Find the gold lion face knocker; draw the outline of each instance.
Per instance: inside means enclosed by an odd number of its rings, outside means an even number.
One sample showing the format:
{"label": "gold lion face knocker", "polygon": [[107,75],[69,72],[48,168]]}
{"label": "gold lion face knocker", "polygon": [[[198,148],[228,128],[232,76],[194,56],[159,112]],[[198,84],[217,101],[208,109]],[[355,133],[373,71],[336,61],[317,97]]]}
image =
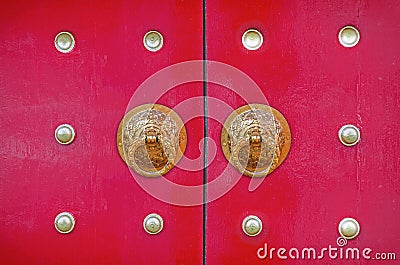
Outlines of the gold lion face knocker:
{"label": "gold lion face knocker", "polygon": [[165,106],[154,104],[145,104],[128,111],[120,123],[117,135],[117,143],[119,154],[129,167],[136,171],[139,174],[146,177],[158,177],[165,174],[176,165],[181,158],[185,150],[187,141],[186,130],[182,121],[178,115],[171,109]]}
{"label": "gold lion face knocker", "polygon": [[221,139],[222,149],[227,160],[239,171],[243,174],[250,177],[264,177],[274,171],[285,159],[289,151],[291,143],[291,136],[289,126],[286,120],[279,111],[269,106],[260,104],[250,104],[241,107],[232,112],[225,122],[222,132]]}

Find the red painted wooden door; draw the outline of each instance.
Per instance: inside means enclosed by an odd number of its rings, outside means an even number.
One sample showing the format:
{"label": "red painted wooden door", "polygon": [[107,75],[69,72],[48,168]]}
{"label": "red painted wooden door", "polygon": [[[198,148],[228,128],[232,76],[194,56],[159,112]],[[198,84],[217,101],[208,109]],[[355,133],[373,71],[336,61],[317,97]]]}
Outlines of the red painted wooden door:
{"label": "red painted wooden door", "polygon": [[[226,63],[242,71],[255,81],[271,106],[277,109],[287,118],[292,134],[292,146],[286,161],[272,173],[253,191],[249,192],[250,178],[242,176],[237,184],[223,197],[207,205],[206,241],[207,245],[207,264],[368,264],[397,264],[392,260],[384,261],[375,259],[388,257],[390,252],[399,254],[400,235],[399,218],[400,213],[399,150],[399,84],[400,6],[397,1],[270,1],[266,2],[256,1],[233,3],[229,1],[207,1],[206,29],[207,37],[207,59]],[[228,103],[234,109],[249,103],[264,103],[261,98],[246,102],[242,97],[249,98],[253,90],[240,88],[240,82],[232,78],[225,83],[234,89],[208,83],[208,96]],[[216,142],[218,153],[207,171],[209,182],[223,176],[226,163],[220,142],[221,123],[209,119],[208,134]],[[360,233],[355,239],[347,240],[347,246],[339,247],[336,241],[339,236],[338,224],[345,217],[355,218],[360,226]],[[344,146],[338,139],[338,130],[345,124],[353,124],[361,130],[361,141],[353,147]],[[356,46],[348,49],[339,44],[338,34],[340,29],[350,24],[359,30],[360,40]],[[256,29],[262,33],[264,41],[258,50],[246,50],[241,41],[242,34],[249,29]],[[249,215],[257,215],[263,223],[263,229],[259,235],[254,237],[246,236],[242,230],[242,220]],[[305,259],[300,256],[303,248],[314,248],[319,251],[330,246],[337,249],[337,258],[330,258],[328,252],[317,252],[317,258]],[[346,248],[360,248],[360,259],[345,258]],[[208,78],[214,78],[218,75],[217,69],[211,65],[208,69]],[[221,116],[219,109],[210,105],[209,116]],[[291,258],[289,252],[292,247],[300,250],[299,258]],[[371,248],[372,252],[365,255],[372,260],[363,259],[361,251],[365,248]],[[285,248],[280,253],[282,259],[278,257],[278,248]],[[265,257],[265,243],[269,251]],[[341,259],[340,248],[344,253]]]}
{"label": "red painted wooden door", "polygon": [[[2,170],[0,177],[0,250],[0,264],[279,264],[396,264],[392,254],[399,255],[400,229],[398,224],[400,192],[399,179],[399,85],[400,5],[396,2],[346,1],[320,2],[300,1],[257,1],[249,2],[215,1],[169,1],[71,1],[60,4],[49,1],[15,1],[2,4],[0,23],[0,126],[0,155]],[[147,103],[157,103],[174,109],[185,123],[188,140],[184,159],[163,178],[148,179],[131,172],[118,154],[116,136],[119,123],[129,109]],[[283,114],[291,128],[292,144],[286,160],[271,174],[257,181],[240,174],[224,157],[220,141],[222,125],[233,110],[250,103],[269,104]],[[357,238],[339,241],[338,224],[345,217],[357,219],[361,230]],[[338,130],[348,123],[360,129],[361,141],[353,146],[345,146],[338,139]],[[344,47],[338,40],[339,29],[351,24],[360,31],[360,41],[353,48]],[[61,234],[55,229],[54,220],[60,212],[70,212],[77,222],[71,234]],[[60,53],[54,46],[55,35],[65,31],[72,32],[76,43],[71,53]],[[153,212],[163,217],[164,227],[160,234],[150,235],[143,230],[143,219]],[[75,129],[76,137],[70,145],[61,145],[53,138],[56,127],[68,123]],[[264,225],[259,235],[250,238],[242,229],[242,220],[249,215],[257,215]],[[163,35],[163,47],[155,53],[144,48],[143,36],[154,29]],[[258,49],[248,50],[243,46],[242,35],[249,29],[259,30],[264,41]],[[348,248],[360,250],[360,258],[346,258]],[[172,189],[163,180],[182,185]],[[302,257],[305,248],[310,257]],[[315,259],[310,248],[317,250]]]}
{"label": "red painted wooden door", "polygon": [[[172,64],[189,60],[202,59],[202,2],[148,1],[141,3],[134,1],[70,1],[61,3],[56,1],[3,1],[1,11],[0,36],[1,153],[0,203],[1,207],[0,264],[202,264],[202,207],[183,207],[167,204],[146,193],[136,182],[117,152],[116,137],[118,125],[124,115],[130,100],[141,83],[158,71]],[[165,94],[156,102],[172,108],[188,98],[202,95],[203,87],[201,83],[185,84]],[[195,158],[201,154],[196,143],[203,137],[203,122],[200,118],[187,121],[186,126],[189,141],[185,155]],[[202,183],[202,171],[192,172],[175,168],[166,176],[169,180],[189,186]],[[71,234],[59,234],[54,227],[54,219],[59,212],[71,212],[77,221]],[[64,31],[72,32],[77,46],[69,53],[59,53],[54,44],[55,35]],[[143,220],[150,213],[158,213],[164,219],[164,229],[158,235],[148,235],[143,228]],[[59,145],[54,138],[55,128],[64,123],[72,125],[76,132],[76,139],[69,145]],[[143,44],[143,36],[153,29],[164,34],[163,48],[157,52],[147,51]],[[133,105],[152,103],[136,97]],[[203,106],[191,106],[201,112]],[[182,36],[191,36],[186,41]]]}

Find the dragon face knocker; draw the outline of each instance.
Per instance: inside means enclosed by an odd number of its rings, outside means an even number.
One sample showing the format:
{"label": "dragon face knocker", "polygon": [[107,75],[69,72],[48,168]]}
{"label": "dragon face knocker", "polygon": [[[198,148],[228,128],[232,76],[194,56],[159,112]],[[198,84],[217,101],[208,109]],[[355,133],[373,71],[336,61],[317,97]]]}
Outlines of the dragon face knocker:
{"label": "dragon face knocker", "polygon": [[222,146],[224,154],[228,161],[244,175],[252,177],[264,177],[269,174],[281,164],[287,155],[290,148],[291,140],[290,129],[285,119],[280,112],[269,106],[258,104],[250,104],[242,107],[233,112],[225,122],[221,138]]}
{"label": "dragon face knocker", "polygon": [[178,115],[172,110],[167,107],[156,104],[147,104],[134,108],[125,115],[118,128],[117,143],[119,152],[123,160],[140,175],[148,177],[157,177],[165,174],[176,165],[182,156],[186,146],[186,131],[182,121]]}

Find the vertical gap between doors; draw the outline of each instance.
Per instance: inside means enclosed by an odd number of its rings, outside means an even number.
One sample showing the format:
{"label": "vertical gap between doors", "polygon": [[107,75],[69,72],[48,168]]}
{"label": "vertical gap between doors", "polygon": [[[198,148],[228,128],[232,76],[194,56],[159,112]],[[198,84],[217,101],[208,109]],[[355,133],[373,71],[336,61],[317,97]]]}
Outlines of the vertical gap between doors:
{"label": "vertical gap between doors", "polygon": [[202,264],[205,265],[207,260],[206,254],[207,250],[206,246],[207,232],[207,180],[208,176],[207,172],[208,150],[208,144],[207,140],[208,134],[208,106],[207,75],[207,59],[206,26],[206,0],[202,0],[202,9],[203,19],[202,23],[203,29],[203,75],[203,103],[204,113],[203,117],[204,121],[204,134],[205,142],[204,140],[203,161],[203,206],[202,204],[203,212],[203,249],[202,254],[203,252]]}

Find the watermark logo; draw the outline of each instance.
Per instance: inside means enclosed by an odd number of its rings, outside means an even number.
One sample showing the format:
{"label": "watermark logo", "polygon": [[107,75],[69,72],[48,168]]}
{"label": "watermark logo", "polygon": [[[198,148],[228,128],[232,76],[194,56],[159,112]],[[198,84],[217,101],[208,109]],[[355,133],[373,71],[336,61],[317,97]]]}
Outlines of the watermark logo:
{"label": "watermark logo", "polygon": [[374,252],[372,248],[366,247],[361,249],[357,247],[346,247],[348,243],[347,239],[339,236],[336,241],[336,246],[329,245],[326,247],[321,248],[307,247],[301,248],[293,247],[289,248],[283,247],[275,248],[277,247],[269,247],[267,243],[262,247],[257,250],[257,257],[262,260],[267,259],[273,260],[278,259],[285,260],[289,259],[298,260],[320,260],[324,259],[339,260],[358,260],[362,259],[367,260],[396,260],[396,252]]}
{"label": "watermark logo", "polygon": [[342,237],[338,237],[336,242],[339,247],[342,247],[347,245],[347,239]]}

